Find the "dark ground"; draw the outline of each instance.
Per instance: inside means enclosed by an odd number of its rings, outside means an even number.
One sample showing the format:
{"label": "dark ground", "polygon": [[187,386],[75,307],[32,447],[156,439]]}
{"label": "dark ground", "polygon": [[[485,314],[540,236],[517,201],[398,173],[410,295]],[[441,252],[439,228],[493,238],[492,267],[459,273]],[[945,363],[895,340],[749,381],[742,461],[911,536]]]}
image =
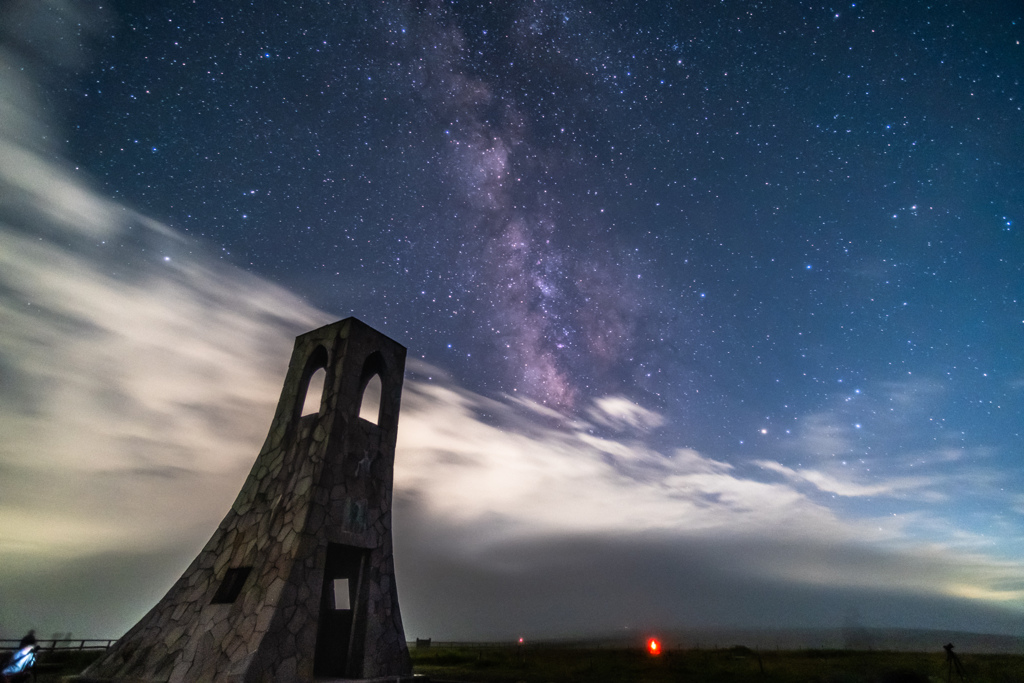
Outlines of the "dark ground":
{"label": "dark ground", "polygon": [[[959,675],[948,667],[945,651],[930,653],[836,650],[770,651],[758,652],[742,646],[713,650],[669,650],[654,658],[641,649],[609,649],[536,646],[523,648],[436,648],[412,650],[415,671],[428,676],[434,681],[452,681],[482,683],[621,683],[675,681],[701,682],[752,681],[844,683],[906,683],[960,681]],[[964,680],[972,683],[1024,681],[1024,655],[975,655],[965,654],[960,657],[964,672]]]}
{"label": "dark ground", "polygon": [[[427,675],[434,683],[449,681],[473,683],[567,683],[708,682],[755,681],[823,683],[912,683],[960,681],[960,677],[948,667],[944,651],[925,653],[839,650],[757,651],[741,646],[712,650],[669,650],[654,658],[640,649],[532,645],[523,647],[451,647],[411,648],[415,673]],[[1024,683],[1024,655],[963,653],[960,657],[966,682],[973,683]],[[99,653],[79,652],[42,652],[38,660],[37,682],[56,683],[83,670]]]}

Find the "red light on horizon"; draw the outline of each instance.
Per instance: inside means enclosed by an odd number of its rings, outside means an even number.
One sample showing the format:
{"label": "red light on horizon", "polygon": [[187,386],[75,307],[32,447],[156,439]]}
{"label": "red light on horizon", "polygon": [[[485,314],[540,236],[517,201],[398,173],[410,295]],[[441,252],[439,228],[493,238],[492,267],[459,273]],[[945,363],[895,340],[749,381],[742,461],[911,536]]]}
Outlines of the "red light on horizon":
{"label": "red light on horizon", "polygon": [[660,641],[655,638],[650,638],[647,642],[647,651],[652,655],[660,655],[662,648]]}

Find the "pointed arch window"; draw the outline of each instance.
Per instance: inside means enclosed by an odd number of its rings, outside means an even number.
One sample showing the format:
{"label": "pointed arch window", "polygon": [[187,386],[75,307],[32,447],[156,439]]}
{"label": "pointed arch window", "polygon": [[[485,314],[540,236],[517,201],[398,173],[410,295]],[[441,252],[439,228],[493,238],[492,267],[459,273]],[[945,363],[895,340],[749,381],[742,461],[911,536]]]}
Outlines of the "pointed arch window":
{"label": "pointed arch window", "polygon": [[380,410],[380,406],[382,387],[382,381],[379,373],[375,373],[368,381],[363,392],[362,399],[360,404],[359,417],[373,424],[378,424]]}
{"label": "pointed arch window", "polygon": [[386,398],[383,394],[385,390],[383,379],[386,375],[387,368],[381,353],[377,351],[370,354],[364,362],[360,377],[360,391],[358,417],[379,426],[382,406],[387,402]]}
{"label": "pointed arch window", "polygon": [[308,358],[300,380],[294,408],[293,418],[320,413],[326,386],[326,367],[328,363],[328,355],[323,346],[318,346]]}
{"label": "pointed arch window", "polygon": [[300,416],[320,413],[323,395],[326,377],[326,368],[318,368],[310,378]]}

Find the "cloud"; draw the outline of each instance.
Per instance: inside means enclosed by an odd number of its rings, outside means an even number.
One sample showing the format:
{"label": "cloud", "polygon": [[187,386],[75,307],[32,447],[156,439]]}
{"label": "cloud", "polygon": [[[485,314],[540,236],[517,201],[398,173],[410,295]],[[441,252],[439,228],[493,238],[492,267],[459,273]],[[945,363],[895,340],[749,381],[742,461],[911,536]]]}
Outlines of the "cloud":
{"label": "cloud", "polygon": [[[146,520],[159,537],[208,516],[207,497],[185,507],[165,486],[169,481],[198,494],[216,480],[240,481],[263,434],[261,422],[269,420],[292,336],[324,319],[291,294],[238,272],[191,257],[167,263],[155,255],[127,276],[110,273],[100,247],[91,253],[67,247],[62,241],[33,238],[0,224],[0,315],[5,321],[0,347],[3,382],[0,388],[0,430],[6,435],[0,448],[0,511],[9,524],[1,531],[4,547],[69,552],[115,548],[128,541],[139,543],[119,514],[129,512],[136,523]],[[152,494],[145,508],[136,511],[128,501],[145,492]],[[115,224],[110,226],[111,241],[125,239],[127,229]],[[42,504],[50,493],[59,504]],[[145,224],[134,224],[134,231],[147,231]]]}
{"label": "cloud", "polygon": [[592,419],[601,424],[619,430],[630,428],[638,430],[647,430],[656,428],[666,424],[663,416],[653,411],[649,410],[622,396],[607,396],[595,400],[593,408],[588,412]]}
{"label": "cloud", "polygon": [[[285,290],[213,260],[203,246],[157,222],[99,196],[72,168],[38,145],[45,129],[32,98],[11,101],[15,94],[31,92],[28,75],[50,67],[7,45],[0,52],[0,110],[21,112],[0,128],[0,393],[0,517],[0,549],[8,566],[40,567],[50,562],[121,549],[154,550],[195,538],[196,531],[224,511],[224,494],[241,484],[271,414],[294,334],[324,321],[325,316]],[[56,20],[74,9],[56,1],[39,10],[45,20]],[[59,38],[62,34],[36,28],[38,39]],[[35,25],[23,16],[16,24]]]}
{"label": "cloud", "polygon": [[[753,463],[763,468],[781,474],[786,478],[795,482],[808,482],[821,491],[849,497],[864,497],[905,495],[913,490],[918,493],[935,483],[933,479],[923,477],[886,479],[872,484],[855,483],[847,478],[834,476],[821,471],[810,469],[795,470],[773,461],[759,460]],[[943,498],[926,492],[933,502]]]}
{"label": "cloud", "polygon": [[[937,381],[921,378],[909,378],[902,381],[889,381],[835,392],[821,409],[803,416],[796,431],[802,457],[823,460],[832,458],[891,457],[894,445],[901,452],[910,448],[920,449],[917,445],[923,441],[931,442],[938,438],[948,439],[933,418],[936,408],[947,398],[945,388]],[[949,445],[943,440],[942,447],[948,449]]]}
{"label": "cloud", "polygon": [[[717,623],[757,623],[750,610],[734,606],[729,595],[765,591],[788,596],[804,607],[784,610],[794,621],[823,618],[805,603],[811,593],[833,591],[827,601],[838,613],[843,599],[870,602],[883,595],[900,604],[932,602],[950,610],[950,600],[964,599],[1012,604],[1024,578],[1013,563],[910,541],[902,524],[910,520],[844,519],[786,483],[765,483],[740,475],[735,467],[684,448],[666,456],[638,442],[594,437],[585,423],[562,420],[522,429],[522,405],[492,401],[442,381],[407,384],[399,446],[400,467],[396,471],[396,530],[415,562],[398,560],[415,587],[428,575],[447,586],[457,575],[464,588],[456,598],[444,590],[446,608],[424,595],[413,597],[417,615],[438,632],[459,633],[465,622],[443,624],[427,615],[479,608],[477,618],[461,615],[483,631],[499,628],[482,617],[500,602],[523,624],[531,621],[521,608],[505,603],[506,590],[560,603],[578,618],[537,619],[533,626],[551,634],[569,632],[569,627],[612,630],[614,620],[627,614],[638,624],[640,604],[650,608],[666,599],[678,612],[654,609],[647,618],[677,625],[697,616],[683,605],[703,590],[715,595]],[[792,472],[790,478],[857,496],[908,491],[927,482],[890,482],[876,491],[814,474]],[[556,589],[567,577],[593,588],[610,612],[598,618],[577,589]],[[613,595],[601,576],[611,566],[624,574]],[[940,609],[929,617],[932,625],[947,623]],[[661,572],[666,565],[678,570],[671,578]]]}
{"label": "cloud", "polygon": [[[410,382],[406,384],[398,448],[403,462],[396,471],[395,490],[415,497],[431,517],[465,529],[464,537],[482,545],[525,535],[593,534],[606,535],[669,533],[779,534],[835,538],[851,534],[827,509],[816,505],[787,486],[763,483],[735,475],[729,466],[684,449],[667,456],[639,442],[596,437],[586,424],[571,421],[521,428],[521,403],[508,405],[441,382]],[[486,423],[477,416],[488,414]]]}
{"label": "cloud", "polygon": [[[770,536],[758,539],[697,534],[688,538],[645,536],[524,538],[468,555],[436,542],[442,528],[407,498],[397,500],[396,540],[405,553],[395,555],[408,636],[460,639],[507,639],[597,635],[626,637],[651,631],[729,627],[761,628],[837,626],[856,607],[866,625],[1017,632],[1020,615],[985,601],[954,596],[957,568],[936,564],[933,558],[915,558],[854,544],[779,541]],[[891,585],[878,587],[883,577],[895,577]]]}

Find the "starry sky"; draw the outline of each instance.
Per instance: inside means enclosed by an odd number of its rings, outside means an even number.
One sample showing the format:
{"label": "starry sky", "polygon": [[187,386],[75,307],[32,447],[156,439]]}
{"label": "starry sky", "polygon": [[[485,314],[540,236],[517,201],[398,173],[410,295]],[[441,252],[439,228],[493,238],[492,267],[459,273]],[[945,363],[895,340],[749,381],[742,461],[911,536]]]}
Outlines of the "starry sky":
{"label": "starry sky", "polygon": [[66,2],[1,4],[0,161],[0,396],[1,550],[14,559],[0,573],[0,588],[19,596],[0,609],[0,632],[40,625],[104,638],[124,631],[174,580],[226,511],[265,435],[295,334],[353,314],[410,348],[396,475],[398,577],[408,636],[464,638],[577,635],[645,627],[873,625],[985,630],[1024,635],[1024,481],[1021,427],[1024,410],[1024,164],[1024,10],[1018,2],[751,2],[595,3],[554,0],[494,2]]}

